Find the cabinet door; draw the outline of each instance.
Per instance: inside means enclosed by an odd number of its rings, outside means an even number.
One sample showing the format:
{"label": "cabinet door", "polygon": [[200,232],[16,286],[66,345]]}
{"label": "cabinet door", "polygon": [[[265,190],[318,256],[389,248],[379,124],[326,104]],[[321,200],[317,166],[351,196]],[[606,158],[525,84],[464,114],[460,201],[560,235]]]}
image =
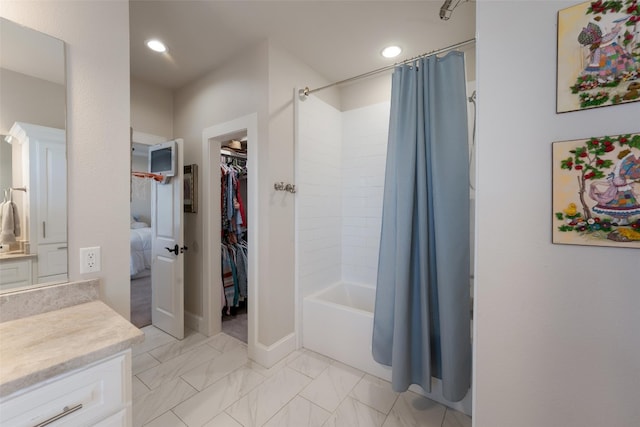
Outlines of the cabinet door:
{"label": "cabinet door", "polygon": [[38,141],[36,145],[37,153],[37,208],[38,244],[42,244],[66,242],[67,230],[67,225],[66,162],[66,152],[64,144],[58,142]]}
{"label": "cabinet door", "polygon": [[[66,275],[67,271],[67,248],[66,243],[61,243],[44,245],[38,245],[38,256],[37,260],[38,266],[38,277],[41,278],[46,278],[48,279],[43,281],[56,280],[58,279],[49,276],[60,275]],[[42,279],[37,282],[43,283]]]}
{"label": "cabinet door", "polygon": [[[131,374],[130,349],[112,358],[83,369],[37,384],[28,389],[1,399],[0,423],[1,427],[31,427],[48,422],[51,426],[68,427],[84,427],[100,425],[99,422],[109,420],[106,426],[114,425],[121,418],[127,419],[130,403],[130,382]],[[110,419],[116,413],[116,417]],[[124,413],[119,413],[124,409]]]}
{"label": "cabinet door", "polygon": [[32,266],[30,258],[25,260],[5,261],[0,262],[0,290],[4,290],[27,286],[32,284],[31,266]]}

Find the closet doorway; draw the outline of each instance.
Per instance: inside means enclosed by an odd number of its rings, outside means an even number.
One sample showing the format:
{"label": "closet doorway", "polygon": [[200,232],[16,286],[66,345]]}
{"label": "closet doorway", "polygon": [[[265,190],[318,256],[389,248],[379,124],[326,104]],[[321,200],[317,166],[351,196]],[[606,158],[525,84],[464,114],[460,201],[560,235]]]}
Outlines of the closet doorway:
{"label": "closet doorway", "polygon": [[233,336],[246,338],[250,358],[255,359],[255,353],[258,286],[257,282],[258,272],[258,216],[257,179],[258,173],[257,154],[257,114],[251,115],[203,129],[203,186],[202,190],[203,224],[203,309],[206,334],[211,335],[224,331]]}
{"label": "closet doorway", "polygon": [[247,163],[247,140],[246,131],[227,141],[221,143],[220,154],[221,236],[221,270],[223,290],[222,295],[222,332],[248,343],[248,317],[247,313],[248,297],[248,227],[247,182],[249,171]]}

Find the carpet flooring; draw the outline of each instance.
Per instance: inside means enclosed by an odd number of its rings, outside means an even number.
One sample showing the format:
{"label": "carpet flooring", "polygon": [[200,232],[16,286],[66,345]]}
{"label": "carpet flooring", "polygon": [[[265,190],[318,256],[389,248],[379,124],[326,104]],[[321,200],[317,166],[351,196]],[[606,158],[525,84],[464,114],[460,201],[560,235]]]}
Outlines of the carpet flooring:
{"label": "carpet flooring", "polygon": [[247,310],[246,305],[241,305],[233,315],[223,315],[222,322],[222,332],[240,340],[246,343],[248,342],[248,333]]}
{"label": "carpet flooring", "polygon": [[151,315],[151,276],[131,280],[131,323],[139,328],[150,325],[152,324]]}

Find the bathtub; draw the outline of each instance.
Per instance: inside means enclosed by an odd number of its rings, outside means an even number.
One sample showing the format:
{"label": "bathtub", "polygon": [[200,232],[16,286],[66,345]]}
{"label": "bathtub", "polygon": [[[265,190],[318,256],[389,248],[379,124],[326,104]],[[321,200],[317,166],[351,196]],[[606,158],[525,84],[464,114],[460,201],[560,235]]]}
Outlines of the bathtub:
{"label": "bathtub", "polygon": [[[321,354],[380,378],[391,381],[391,369],[378,363],[373,359],[372,350],[373,315],[375,303],[375,287],[366,285],[339,282],[303,299],[302,322],[302,343],[303,347]],[[470,415],[471,411],[471,392],[461,402],[450,402],[442,397],[441,380],[432,379],[432,392],[427,393],[415,384],[409,389],[447,406]]]}

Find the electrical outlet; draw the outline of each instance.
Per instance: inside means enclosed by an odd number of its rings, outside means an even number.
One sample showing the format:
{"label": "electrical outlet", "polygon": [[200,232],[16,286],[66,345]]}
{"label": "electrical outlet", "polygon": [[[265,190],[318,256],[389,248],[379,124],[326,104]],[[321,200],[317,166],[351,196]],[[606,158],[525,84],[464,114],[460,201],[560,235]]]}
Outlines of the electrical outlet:
{"label": "electrical outlet", "polygon": [[80,248],[80,273],[83,274],[87,273],[98,272],[101,270],[100,253],[100,247],[91,247],[87,248]]}

